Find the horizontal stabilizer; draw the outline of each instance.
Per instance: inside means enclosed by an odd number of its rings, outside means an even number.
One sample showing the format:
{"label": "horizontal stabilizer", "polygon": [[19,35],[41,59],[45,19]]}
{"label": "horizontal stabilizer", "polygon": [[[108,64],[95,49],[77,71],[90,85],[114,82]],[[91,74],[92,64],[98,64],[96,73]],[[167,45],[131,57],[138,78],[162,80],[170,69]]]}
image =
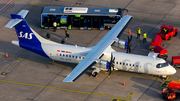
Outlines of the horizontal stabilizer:
{"label": "horizontal stabilizer", "polygon": [[27,10],[22,10],[16,15],[19,15],[23,18],[25,18],[29,11]]}
{"label": "horizontal stabilizer", "polygon": [[9,22],[5,27],[9,28],[13,28],[15,26],[23,20],[23,18],[25,18],[29,11],[27,10],[21,10],[17,15],[15,14],[11,14],[11,20]]}
{"label": "horizontal stabilizer", "polygon": [[11,28],[12,28],[16,25],[22,21],[22,19],[11,19],[7,25],[4,27]]}

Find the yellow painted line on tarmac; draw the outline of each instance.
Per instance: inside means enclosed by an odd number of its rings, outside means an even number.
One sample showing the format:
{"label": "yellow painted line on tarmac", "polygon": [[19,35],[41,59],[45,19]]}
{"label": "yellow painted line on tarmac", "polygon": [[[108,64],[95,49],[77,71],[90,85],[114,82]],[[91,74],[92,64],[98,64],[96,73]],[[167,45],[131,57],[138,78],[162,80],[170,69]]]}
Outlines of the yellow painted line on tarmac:
{"label": "yellow painted line on tarmac", "polygon": [[158,20],[148,19],[140,18],[134,17],[134,19],[144,20],[148,21],[159,22],[165,23],[176,24],[180,25],[180,23],[174,22],[162,21]]}
{"label": "yellow painted line on tarmac", "polygon": [[67,89],[52,87],[46,86],[31,84],[23,83],[10,81],[2,80],[0,80],[0,82],[4,82],[13,84],[17,84],[22,85],[31,86],[45,88],[54,89],[58,90],[67,91],[79,93],[90,94],[91,95],[95,95],[109,97],[117,98],[122,99],[126,99],[131,100],[131,98],[121,97],[117,96],[113,96],[109,95],[101,94],[96,93],[86,92],[74,90]]}
{"label": "yellow painted line on tarmac", "polygon": [[32,4],[29,5],[36,6],[44,7],[44,5]]}

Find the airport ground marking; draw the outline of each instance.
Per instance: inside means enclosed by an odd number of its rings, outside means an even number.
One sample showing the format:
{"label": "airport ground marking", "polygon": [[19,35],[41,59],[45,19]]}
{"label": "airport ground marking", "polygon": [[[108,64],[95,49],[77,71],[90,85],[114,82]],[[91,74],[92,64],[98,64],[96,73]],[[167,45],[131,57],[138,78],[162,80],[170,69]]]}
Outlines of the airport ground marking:
{"label": "airport ground marking", "polygon": [[130,100],[125,100],[117,99],[113,99],[110,101],[128,101]]}
{"label": "airport ground marking", "polygon": [[13,0],[10,0],[4,7],[0,9],[0,12],[4,10],[12,1],[13,3]]}
{"label": "airport ground marking", "polygon": [[111,97],[115,98],[124,99],[131,100],[131,98],[121,97],[117,96],[113,96],[109,95],[101,94],[96,93],[86,92],[74,90],[66,89],[54,87],[45,86],[32,84],[23,83],[10,81],[2,80],[0,80],[0,82],[4,82],[13,84],[17,84],[22,85],[31,86],[43,88],[56,89],[57,90],[68,91],[72,92],[81,93],[93,95],[103,96],[107,97]]}
{"label": "airport ground marking", "polygon": [[29,5],[36,6],[44,7],[44,5],[35,4],[31,4]]}

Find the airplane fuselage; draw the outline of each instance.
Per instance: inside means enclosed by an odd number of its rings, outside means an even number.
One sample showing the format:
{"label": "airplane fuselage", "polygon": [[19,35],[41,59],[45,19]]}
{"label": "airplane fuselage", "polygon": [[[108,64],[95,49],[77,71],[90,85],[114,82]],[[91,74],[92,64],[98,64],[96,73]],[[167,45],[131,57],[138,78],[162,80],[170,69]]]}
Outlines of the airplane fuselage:
{"label": "airplane fuselage", "polygon": [[[115,57],[114,70],[120,70],[133,72],[140,73],[144,73],[148,74],[155,75],[163,76],[170,75],[174,74],[175,71],[172,71],[175,69],[170,65],[168,63],[168,66],[160,68],[157,67],[157,65],[162,63],[166,63],[166,61],[160,58],[156,58],[147,56],[138,55],[125,53],[119,52],[112,52],[114,57]],[[93,48],[78,47],[80,46],[67,45],[57,44],[59,45],[53,44],[55,45],[49,44],[42,44],[42,47],[44,51],[51,59],[64,62],[76,63],[78,64],[85,56]],[[106,61],[110,61],[110,55],[112,53],[106,53],[106,55],[101,58],[106,57],[106,58],[102,59]],[[96,66],[96,68],[98,68],[101,70],[108,70],[108,67],[104,68]],[[108,56],[109,58],[107,58]]]}

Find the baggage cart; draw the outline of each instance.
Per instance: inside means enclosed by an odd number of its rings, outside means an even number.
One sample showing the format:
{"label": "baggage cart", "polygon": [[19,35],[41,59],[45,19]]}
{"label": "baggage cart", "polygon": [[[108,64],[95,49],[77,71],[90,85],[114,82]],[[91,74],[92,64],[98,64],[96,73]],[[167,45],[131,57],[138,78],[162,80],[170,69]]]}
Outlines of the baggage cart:
{"label": "baggage cart", "polygon": [[180,67],[180,56],[172,56],[172,65],[175,67]]}

